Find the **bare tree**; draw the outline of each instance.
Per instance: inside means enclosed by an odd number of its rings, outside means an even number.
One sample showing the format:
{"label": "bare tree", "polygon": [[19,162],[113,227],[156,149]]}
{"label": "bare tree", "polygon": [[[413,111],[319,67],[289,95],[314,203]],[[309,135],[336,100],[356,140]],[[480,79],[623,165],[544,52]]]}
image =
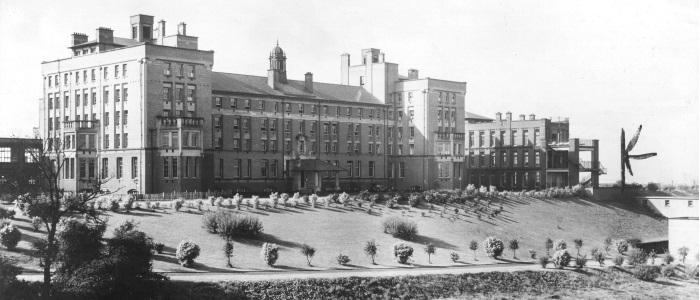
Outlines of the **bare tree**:
{"label": "bare tree", "polygon": [[41,194],[28,194],[20,198],[20,205],[30,218],[39,217],[47,232],[43,247],[39,253],[43,261],[44,277],[43,296],[50,299],[51,281],[51,271],[56,253],[58,249],[56,235],[59,223],[62,219],[81,214],[88,222],[103,223],[107,220],[101,219],[98,211],[93,208],[92,201],[103,195],[101,186],[110,179],[106,174],[95,174],[94,178],[88,179],[84,181],[86,189],[79,192],[68,192],[61,186],[60,178],[70,154],[65,153],[66,148],[60,139],[45,139],[40,148],[36,149],[35,145],[27,145],[24,140],[18,139],[18,143],[26,149],[30,147],[37,150],[30,151],[32,158],[36,162],[41,174],[43,186]]}

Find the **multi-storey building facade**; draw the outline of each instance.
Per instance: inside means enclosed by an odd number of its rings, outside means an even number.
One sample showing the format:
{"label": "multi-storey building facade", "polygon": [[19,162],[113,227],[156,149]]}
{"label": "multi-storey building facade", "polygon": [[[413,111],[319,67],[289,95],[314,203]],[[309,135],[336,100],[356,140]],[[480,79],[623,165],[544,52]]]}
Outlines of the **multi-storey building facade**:
{"label": "multi-storey building facade", "polygon": [[40,187],[43,182],[44,177],[37,163],[42,145],[41,140],[37,139],[0,138],[0,194],[8,194],[23,193],[29,190]]}
{"label": "multi-storey building facade", "polygon": [[198,50],[198,38],[186,35],[186,24],[180,23],[176,34],[166,35],[164,21],[160,21],[154,34],[153,16],[137,15],[131,18],[131,39],[114,37],[111,29],[99,28],[94,41],[79,33],[72,34],[72,57],[43,63],[44,95],[41,108],[43,137],[61,143],[66,150],[63,186],[70,190],[86,189],[93,178],[109,179],[103,187],[111,191],[149,193],[222,189],[238,191],[291,190],[305,191],[367,188],[374,184],[403,188],[433,184],[449,188],[460,187],[464,142],[464,99],[466,83],[418,77],[418,70],[410,70],[408,77],[398,76],[398,65],[386,62],[378,49],[362,50],[362,64],[351,67],[348,53],[341,56],[342,83],[338,85],[314,82],[312,73],[306,73],[303,81],[287,80],[286,55],[278,45],[270,53],[267,77],[213,71],[213,51]]}
{"label": "multi-storey building facade", "polygon": [[[578,184],[598,186],[600,174],[605,174],[605,169],[598,160],[598,140],[585,140],[569,137],[569,118],[559,121],[543,118],[538,120],[532,113],[527,120],[525,115],[514,121],[510,112],[503,118],[501,113],[497,113],[495,120],[467,112],[465,118],[467,135],[466,152],[466,173],[467,183],[486,186],[495,186],[501,189],[513,190],[571,186]],[[582,172],[591,174],[578,178]]]}

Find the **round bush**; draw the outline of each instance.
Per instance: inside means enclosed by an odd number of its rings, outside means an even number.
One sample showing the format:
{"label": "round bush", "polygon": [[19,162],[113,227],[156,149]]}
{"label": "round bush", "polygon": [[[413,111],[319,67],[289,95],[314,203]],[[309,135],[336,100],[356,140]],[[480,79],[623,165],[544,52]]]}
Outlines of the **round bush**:
{"label": "round bush", "polygon": [[277,245],[273,243],[264,243],[262,246],[261,257],[265,263],[269,266],[273,266],[276,262],[279,256],[278,252],[279,250]]}
{"label": "round bush", "polygon": [[567,249],[567,243],[562,240],[557,240],[555,244],[554,245],[554,251],[563,250]]}
{"label": "round bush", "polygon": [[487,256],[494,258],[496,258],[500,257],[504,249],[504,245],[502,241],[497,237],[487,237],[483,242],[483,247],[486,252]]}
{"label": "round bush", "polygon": [[647,254],[645,253],[640,249],[637,248],[633,248],[627,252],[627,259],[630,265],[635,266],[642,265],[646,263],[648,258]]}
{"label": "round bush", "polygon": [[417,223],[412,221],[406,220],[399,217],[390,217],[382,222],[383,231],[397,238],[409,240],[418,234]]}
{"label": "round bush", "polygon": [[451,252],[450,254],[450,258],[452,262],[457,262],[460,258],[460,256],[455,252]]}
{"label": "round bush", "polygon": [[632,271],[632,274],[638,279],[645,281],[654,281],[659,275],[659,268],[655,266],[643,265],[638,265],[640,266],[636,266]]}
{"label": "round bush", "polygon": [[9,250],[13,250],[21,239],[21,233],[17,227],[11,223],[3,226],[0,230],[0,243],[4,246]]}
{"label": "round bush", "polygon": [[33,217],[31,221],[31,223],[35,231],[38,231],[43,223],[40,217]]}
{"label": "round bush", "polygon": [[179,244],[176,251],[176,257],[182,266],[187,267],[191,266],[196,258],[200,255],[200,247],[197,245],[191,242],[183,240]]}
{"label": "round bush", "polygon": [[351,261],[348,255],[340,254],[339,253],[337,257],[336,257],[338,264],[343,265],[343,266],[350,262]]}
{"label": "round bush", "polygon": [[667,278],[669,278],[675,276],[676,276],[675,266],[671,265],[666,265],[661,268],[661,275]]}
{"label": "round bush", "polygon": [[620,265],[621,267],[624,262],[624,257],[620,255],[616,255],[612,260],[614,265],[618,266],[619,267]]}
{"label": "round bush", "polygon": [[618,253],[623,253],[627,252],[628,248],[628,243],[626,240],[622,239],[618,239],[613,242],[613,246],[615,250],[616,249]]}
{"label": "round bush", "polygon": [[401,242],[399,242],[393,245],[393,255],[397,262],[398,262],[402,264],[406,264],[410,257],[412,256],[413,252],[413,248],[409,245],[405,244]]}
{"label": "round bush", "polygon": [[202,217],[202,226],[206,231],[210,233],[215,234],[217,233],[218,226],[217,225],[217,212],[219,212],[219,210],[215,211],[210,211],[205,213]]}
{"label": "round bush", "polygon": [[163,252],[165,245],[162,243],[157,242],[153,244],[153,249],[159,254],[161,254]]}
{"label": "round bush", "polygon": [[546,267],[549,262],[549,257],[545,255],[543,255],[538,257],[538,261],[542,268],[546,268]]}
{"label": "round bush", "polygon": [[572,257],[571,256],[568,252],[567,250],[558,250],[553,254],[552,261],[552,262],[556,268],[562,269],[568,266],[570,261]]}

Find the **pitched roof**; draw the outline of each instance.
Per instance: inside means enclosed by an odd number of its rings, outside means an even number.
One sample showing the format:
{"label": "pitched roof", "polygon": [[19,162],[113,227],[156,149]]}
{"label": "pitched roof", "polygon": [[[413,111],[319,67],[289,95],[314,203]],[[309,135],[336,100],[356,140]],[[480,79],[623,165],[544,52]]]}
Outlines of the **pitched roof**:
{"label": "pitched roof", "polygon": [[479,115],[469,112],[465,111],[465,119],[483,120],[486,120],[493,121],[493,119],[489,118]]}
{"label": "pitched roof", "polygon": [[328,100],[358,102],[374,104],[384,104],[362,87],[334,84],[313,82],[313,92],[310,92],[305,89],[305,81],[289,80],[287,84],[279,84],[277,89],[273,89],[269,86],[268,77],[217,72],[212,72],[212,91],[239,93],[297,97],[316,98],[324,100]]}
{"label": "pitched roof", "polygon": [[346,169],[327,163],[318,159],[299,159],[299,166],[293,159],[290,165],[290,172],[309,171],[347,171]]}

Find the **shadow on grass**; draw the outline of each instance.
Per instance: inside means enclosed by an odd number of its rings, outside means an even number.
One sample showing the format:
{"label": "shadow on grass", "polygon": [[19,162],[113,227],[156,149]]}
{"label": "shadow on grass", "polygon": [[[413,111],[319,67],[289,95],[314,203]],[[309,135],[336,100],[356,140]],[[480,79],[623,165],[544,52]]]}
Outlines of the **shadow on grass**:
{"label": "shadow on grass", "polygon": [[246,245],[250,245],[258,247],[265,243],[273,243],[283,247],[293,249],[291,248],[296,248],[300,247],[300,244],[294,242],[282,240],[270,234],[262,233],[258,237],[252,238],[248,238],[236,239],[236,242]]}
{"label": "shadow on grass", "polygon": [[179,261],[173,256],[170,256],[165,253],[161,254],[154,254],[152,257],[154,261],[161,261],[167,263],[178,265],[179,265]]}
{"label": "shadow on grass", "polygon": [[144,216],[148,216],[161,217],[161,214],[159,214],[151,212],[147,212],[143,210],[133,210],[127,213],[127,212],[122,213],[125,215],[137,216],[141,217]]}
{"label": "shadow on grass", "polygon": [[275,265],[270,268],[284,270],[301,271],[309,271],[309,269],[300,268],[288,266],[282,265]]}
{"label": "shadow on grass", "polygon": [[432,242],[435,247],[445,249],[453,250],[457,250],[456,246],[443,240],[436,238],[429,237],[421,235],[416,235],[413,239],[412,241],[424,245]]}

